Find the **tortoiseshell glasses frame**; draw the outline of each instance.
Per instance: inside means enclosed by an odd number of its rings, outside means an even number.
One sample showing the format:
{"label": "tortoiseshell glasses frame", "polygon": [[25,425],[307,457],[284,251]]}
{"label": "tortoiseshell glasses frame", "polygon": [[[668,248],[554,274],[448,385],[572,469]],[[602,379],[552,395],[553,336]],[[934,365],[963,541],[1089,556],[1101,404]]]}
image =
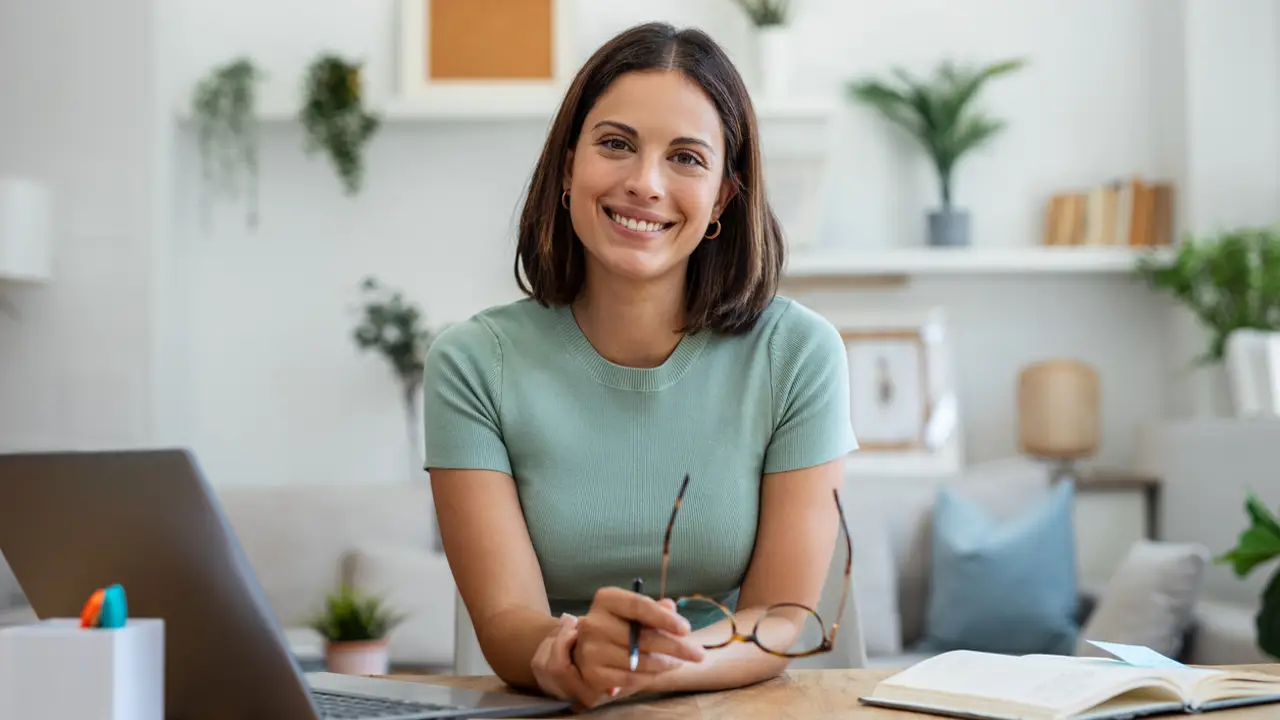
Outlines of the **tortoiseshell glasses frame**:
{"label": "tortoiseshell glasses frame", "polygon": [[[768,607],[760,617],[765,618],[776,609],[795,608],[812,614],[822,633],[822,640],[816,648],[797,652],[780,652],[764,646],[758,638],[759,619],[749,635],[744,635],[739,631],[734,613],[722,604],[704,595],[692,594],[675,599],[677,606],[689,600],[695,600],[713,605],[721,611],[730,624],[731,635],[726,641],[702,646],[706,649],[723,648],[733,642],[751,642],[758,646],[761,650],[774,656],[790,658],[803,658],[830,652],[834,647],[844,610],[851,578],[852,558],[852,545],[847,521],[838,490],[832,490],[846,545],[846,558],[841,597],[835,621],[828,632],[820,616],[815,609],[799,603],[779,603]],[[676,518],[689,483],[690,475],[686,474],[680,486],[665,534],[662,557],[659,596],[659,600],[666,598],[666,581],[670,555],[671,540]]]}

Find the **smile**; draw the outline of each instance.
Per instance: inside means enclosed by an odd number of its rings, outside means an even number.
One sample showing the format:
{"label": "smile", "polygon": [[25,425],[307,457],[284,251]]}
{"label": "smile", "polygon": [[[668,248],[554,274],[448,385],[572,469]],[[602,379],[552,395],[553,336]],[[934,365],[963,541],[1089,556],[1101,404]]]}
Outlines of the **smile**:
{"label": "smile", "polygon": [[611,210],[605,208],[605,212],[612,221],[622,227],[635,232],[642,232],[649,233],[665,231],[673,226],[675,222],[655,222],[627,217]]}

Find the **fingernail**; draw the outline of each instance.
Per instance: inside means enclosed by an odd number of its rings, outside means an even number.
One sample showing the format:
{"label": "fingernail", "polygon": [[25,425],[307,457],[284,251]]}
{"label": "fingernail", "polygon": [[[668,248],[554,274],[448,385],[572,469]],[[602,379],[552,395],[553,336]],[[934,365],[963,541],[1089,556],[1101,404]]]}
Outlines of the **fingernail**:
{"label": "fingernail", "polygon": [[620,691],[620,687],[615,687],[610,689],[609,694],[612,697],[617,697]]}

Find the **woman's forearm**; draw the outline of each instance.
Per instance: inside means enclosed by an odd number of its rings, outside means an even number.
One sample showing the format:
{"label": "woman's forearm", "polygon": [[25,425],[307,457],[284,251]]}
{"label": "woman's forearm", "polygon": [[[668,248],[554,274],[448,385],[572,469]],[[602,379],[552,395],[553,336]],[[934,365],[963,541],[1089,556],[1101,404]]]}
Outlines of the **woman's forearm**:
{"label": "woman's forearm", "polygon": [[540,644],[559,624],[559,620],[547,614],[521,608],[513,608],[497,612],[483,623],[483,629],[477,627],[477,639],[490,666],[502,681],[515,688],[531,691],[541,691],[532,670],[532,660]]}
{"label": "woman's forearm", "polygon": [[[734,642],[725,647],[707,651],[704,659],[698,663],[687,662],[664,675],[658,688],[653,688],[658,692],[686,692],[713,691],[740,687],[772,678],[784,672],[790,661],[765,652],[753,642]],[[747,632],[753,627],[762,611],[744,610],[736,613],[735,620],[740,631]],[[725,636],[726,628],[714,626],[696,631],[692,637],[712,644]]]}

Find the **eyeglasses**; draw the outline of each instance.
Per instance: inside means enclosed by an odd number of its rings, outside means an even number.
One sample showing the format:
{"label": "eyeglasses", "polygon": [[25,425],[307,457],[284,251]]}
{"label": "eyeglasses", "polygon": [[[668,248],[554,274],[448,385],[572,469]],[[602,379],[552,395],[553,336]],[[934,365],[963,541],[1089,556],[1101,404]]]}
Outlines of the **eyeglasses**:
{"label": "eyeglasses", "polygon": [[[756,622],[750,634],[744,636],[739,630],[734,612],[712,598],[699,594],[686,595],[675,600],[677,608],[685,608],[712,620],[706,627],[723,626],[723,632],[712,631],[712,641],[702,643],[705,649],[723,648],[733,642],[752,642],[771,655],[789,658],[802,658],[829,652],[833,649],[843,613],[850,583],[852,558],[852,546],[847,522],[838,491],[832,490],[846,544],[846,559],[841,598],[836,618],[828,633],[821,618],[813,608],[797,603],[781,603],[769,606]],[[670,545],[676,517],[689,483],[687,473],[680,486],[664,539],[660,581],[659,600],[666,598],[666,580],[670,557]]]}

